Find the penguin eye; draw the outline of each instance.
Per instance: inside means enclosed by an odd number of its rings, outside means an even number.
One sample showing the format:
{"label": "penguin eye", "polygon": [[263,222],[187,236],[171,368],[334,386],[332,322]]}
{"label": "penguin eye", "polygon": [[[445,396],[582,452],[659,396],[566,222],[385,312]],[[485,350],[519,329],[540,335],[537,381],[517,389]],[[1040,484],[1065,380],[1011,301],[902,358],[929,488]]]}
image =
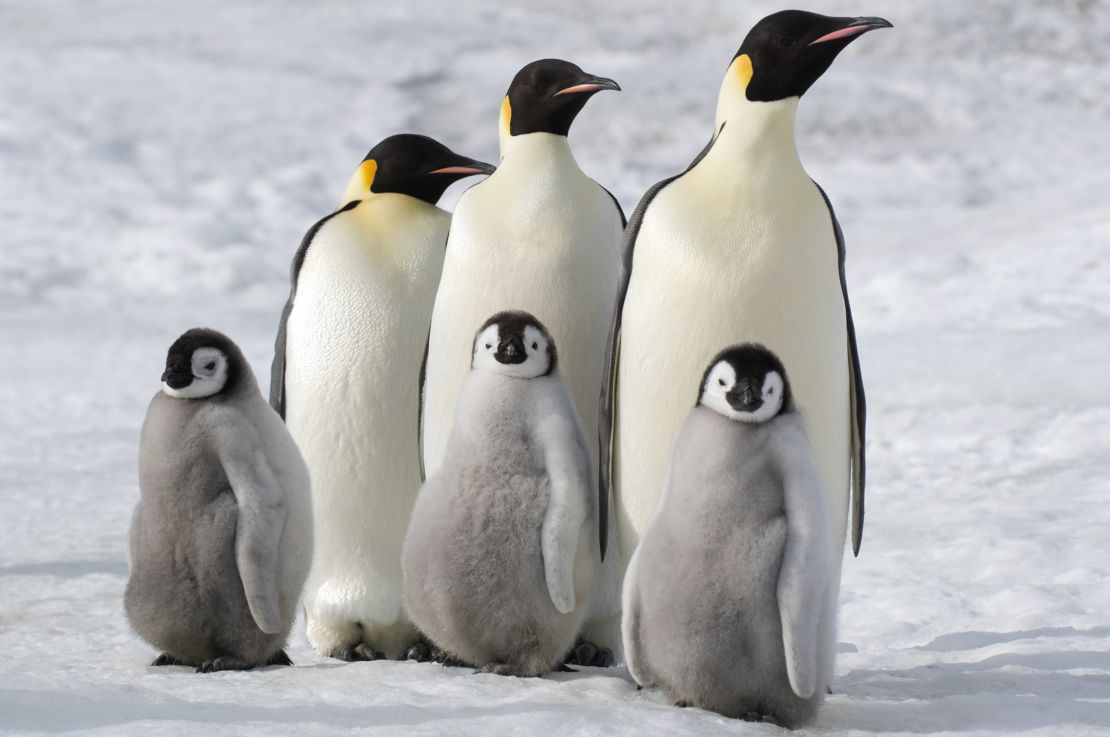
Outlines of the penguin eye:
{"label": "penguin eye", "polygon": [[490,349],[492,348],[492,344],[488,343],[486,343],[485,346],[486,349]]}
{"label": "penguin eye", "polygon": [[797,43],[796,39],[786,36],[780,36],[775,39],[775,41],[779,46],[787,48],[794,47]]}
{"label": "penguin eye", "polygon": [[532,345],[533,350],[538,349],[538,342],[533,342]]}
{"label": "penguin eye", "polygon": [[768,395],[773,396],[774,394],[774,389],[773,387],[768,390]]}
{"label": "penguin eye", "polygon": [[214,370],[215,366],[215,362],[210,362],[204,366],[207,371],[211,371]]}
{"label": "penguin eye", "polygon": [[721,387],[725,386],[726,384],[725,380],[721,379],[719,379],[718,382]]}

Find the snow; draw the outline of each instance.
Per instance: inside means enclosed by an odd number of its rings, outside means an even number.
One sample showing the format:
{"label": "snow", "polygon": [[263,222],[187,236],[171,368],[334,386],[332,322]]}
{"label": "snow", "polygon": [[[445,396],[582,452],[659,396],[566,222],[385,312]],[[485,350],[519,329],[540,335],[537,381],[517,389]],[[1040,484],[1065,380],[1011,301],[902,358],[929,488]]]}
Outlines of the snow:
{"label": "snow", "polygon": [[[622,83],[624,93],[598,95],[570,136],[582,166],[615,193],[629,212],[651,183],[684,167],[708,138],[719,77],[749,26],[777,4],[594,0],[569,3],[425,0],[403,3],[127,3],[120,0],[0,2],[0,345],[0,734],[257,734],[511,735],[773,734],[779,730],[669,706],[657,691],[637,691],[619,668],[520,681],[413,663],[340,664],[314,655],[299,627],[289,647],[296,668],[209,675],[146,666],[156,653],[130,632],[122,612],[127,525],[136,498],[137,433],[169,343],[188,327],[210,324],[238,340],[264,383],[290,259],[305,228],[335,205],[352,169],[377,139],[403,129],[431,133],[465,154],[495,161],[497,106],[515,69],[536,57],[561,56]],[[850,283],[870,404],[870,499],[863,552],[845,564],[836,691],[807,734],[1110,735],[1110,275],[1110,3],[1098,0],[871,3],[813,0],[820,13],[885,15],[896,25],[855,42],[803,101],[798,124],[803,159],[834,200],[848,241]]]}

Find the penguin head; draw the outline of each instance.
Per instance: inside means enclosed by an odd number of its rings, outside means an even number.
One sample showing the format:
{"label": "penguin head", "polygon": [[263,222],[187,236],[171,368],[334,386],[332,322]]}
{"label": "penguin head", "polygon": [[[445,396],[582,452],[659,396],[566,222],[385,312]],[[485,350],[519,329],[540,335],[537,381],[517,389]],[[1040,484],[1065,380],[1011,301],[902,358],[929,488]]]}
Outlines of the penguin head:
{"label": "penguin head", "polygon": [[733,60],[743,83],[746,99],[755,102],[768,102],[801,96],[829,67],[840,52],[861,35],[874,29],[894,27],[888,20],[875,17],[831,17],[799,10],[785,10],[765,17],[750,30]]}
{"label": "penguin head", "polygon": [[517,378],[529,379],[549,375],[557,368],[557,357],[555,344],[545,326],[529,313],[520,311],[500,312],[489,318],[478,331],[474,343],[472,368],[490,371]]}
{"label": "penguin head", "polygon": [[751,423],[761,423],[776,416],[793,410],[793,402],[789,383],[782,362],[770,351],[761,345],[749,343],[725,349],[712,360],[703,376],[698,403],[730,419]]}
{"label": "penguin head", "polygon": [[511,136],[542,132],[566,136],[574,119],[593,95],[600,90],[620,90],[620,86],[613,80],[589,74],[573,63],[557,59],[543,59],[527,64],[516,75],[510,85],[502,106],[502,124]]}
{"label": "penguin head", "polygon": [[240,350],[228,337],[217,331],[205,328],[194,328],[181,335],[171,346],[167,354],[165,370],[161,377],[163,393],[171,397],[185,399],[201,399],[233,391],[244,383],[244,378],[249,372]]}
{"label": "penguin head", "polygon": [[348,201],[362,197],[367,192],[404,194],[434,205],[450,185],[462,178],[479,174],[490,174],[495,170],[494,166],[455,153],[442,144],[426,136],[414,134],[398,134],[386,138],[371,149],[352,178],[345,197]]}

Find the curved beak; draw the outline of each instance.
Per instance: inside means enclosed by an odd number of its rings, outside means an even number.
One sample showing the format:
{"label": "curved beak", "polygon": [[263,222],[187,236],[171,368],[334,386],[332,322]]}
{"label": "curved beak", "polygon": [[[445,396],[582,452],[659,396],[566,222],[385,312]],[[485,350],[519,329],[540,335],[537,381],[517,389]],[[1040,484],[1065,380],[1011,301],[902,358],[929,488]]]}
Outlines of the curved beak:
{"label": "curved beak", "polygon": [[493,165],[475,160],[459,157],[458,161],[450,165],[438,168],[429,172],[429,174],[451,174],[459,176],[469,176],[481,174],[489,175],[493,173],[497,168]]}
{"label": "curved beak", "polygon": [[853,38],[869,31],[884,28],[892,28],[893,24],[883,18],[875,17],[861,17],[846,19],[848,23],[840,28],[825,34],[811,42],[809,46],[840,39]]}
{"label": "curved beak", "polygon": [[592,75],[587,75],[585,78],[573,85],[562,89],[555,93],[554,96],[558,96],[566,94],[574,94],[588,92],[594,92],[602,90],[608,90],[621,91],[619,84],[613,80],[608,78],[599,77]]}

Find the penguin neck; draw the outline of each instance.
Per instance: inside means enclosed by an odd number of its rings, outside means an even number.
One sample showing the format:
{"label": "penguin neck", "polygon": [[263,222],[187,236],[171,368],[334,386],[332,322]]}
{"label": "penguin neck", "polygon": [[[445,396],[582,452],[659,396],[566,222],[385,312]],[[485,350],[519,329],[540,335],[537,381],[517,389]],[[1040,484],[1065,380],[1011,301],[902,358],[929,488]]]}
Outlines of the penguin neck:
{"label": "penguin neck", "polygon": [[783,172],[794,170],[804,172],[796,147],[794,130],[799,96],[770,102],[754,102],[747,99],[745,89],[750,73],[745,75],[745,66],[738,58],[729,69],[721,86],[715,120],[716,140],[713,147],[714,158],[732,166],[742,161],[746,172],[774,169]]}
{"label": "penguin neck", "polygon": [[500,143],[501,167],[517,168],[522,166],[531,169],[547,169],[567,167],[578,168],[566,136],[543,132],[514,135],[502,135]]}

